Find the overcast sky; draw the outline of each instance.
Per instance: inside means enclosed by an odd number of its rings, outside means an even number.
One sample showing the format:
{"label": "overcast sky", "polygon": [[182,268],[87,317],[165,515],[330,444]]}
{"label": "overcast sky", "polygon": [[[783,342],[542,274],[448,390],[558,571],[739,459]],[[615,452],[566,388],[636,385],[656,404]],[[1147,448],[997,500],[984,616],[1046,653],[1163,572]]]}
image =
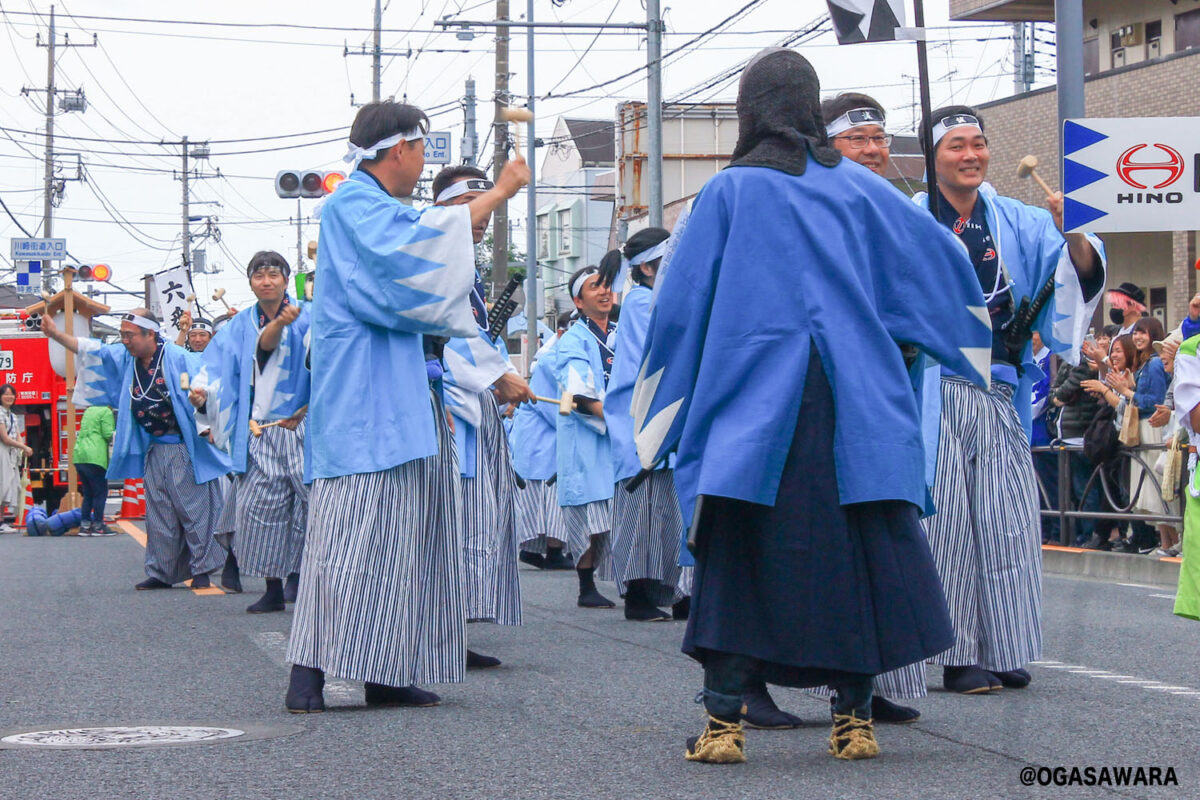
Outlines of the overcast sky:
{"label": "overcast sky", "polygon": [[[56,3],[57,29],[75,44],[90,44],[93,31],[101,46],[59,50],[56,76],[59,87],[85,89],[89,110],[56,116],[57,147],[65,176],[75,177],[75,152],[81,152],[88,181],[69,182],[52,230],[80,260],[111,264],[116,284],[140,291],[141,275],[179,263],[180,252],[179,146],[158,146],[158,141],[213,141],[207,175],[219,167],[223,176],[192,183],[192,215],[215,215],[223,241],[196,242],[225,272],[196,278],[202,298],[221,286],[239,300],[250,297],[242,267],[257,249],[277,249],[294,262],[296,201],[276,198],[272,179],[279,168],[339,168],[354,110],[348,101],[370,99],[370,57],[343,54],[369,45],[374,0],[303,4],[279,0],[190,2],[131,0],[61,0]],[[452,131],[456,161],[464,122],[459,100],[467,77],[476,79],[480,143],[488,133],[494,84],[494,34],[479,28],[473,41],[463,41],[433,25],[441,17],[481,21],[494,17],[495,0],[390,0],[383,15],[384,49],[413,55],[385,58],[381,93],[436,110],[434,129]],[[41,224],[44,91],[22,96],[22,87],[45,89],[47,68],[45,43],[50,4],[41,0],[1,1],[0,122],[0,196],[31,233]],[[671,52],[747,4],[665,0],[664,99],[733,100],[736,79],[694,92],[726,69],[827,15],[820,0],[762,0],[715,35],[674,56]],[[644,71],[604,87],[577,93],[646,63],[642,32],[541,31],[535,36],[538,135],[549,136],[559,115],[612,119],[617,101],[645,98]],[[984,101],[1012,94],[1011,44],[1007,26],[947,25],[947,0],[928,0],[934,103]],[[889,109],[892,130],[911,129],[915,49],[909,42],[838,47],[831,32],[798,47],[818,69],[825,94],[852,89],[872,93]],[[640,0],[535,0],[536,20],[645,22]],[[511,90],[523,100],[527,86],[525,33],[513,29]],[[0,268],[9,269],[7,238],[24,235],[0,213]],[[1053,68],[1053,32],[1042,25],[1039,66]],[[511,0],[513,18],[524,18],[525,0]],[[307,221],[302,240],[316,239],[317,224]],[[1054,79],[1048,68],[1038,72],[1038,86]],[[134,300],[114,297],[110,304],[127,309]],[[333,129],[340,131],[287,138],[267,138]],[[518,197],[513,215],[523,215],[525,200]],[[490,139],[480,161],[490,163]],[[541,100],[547,92],[573,96]],[[316,201],[303,200],[305,218]]]}

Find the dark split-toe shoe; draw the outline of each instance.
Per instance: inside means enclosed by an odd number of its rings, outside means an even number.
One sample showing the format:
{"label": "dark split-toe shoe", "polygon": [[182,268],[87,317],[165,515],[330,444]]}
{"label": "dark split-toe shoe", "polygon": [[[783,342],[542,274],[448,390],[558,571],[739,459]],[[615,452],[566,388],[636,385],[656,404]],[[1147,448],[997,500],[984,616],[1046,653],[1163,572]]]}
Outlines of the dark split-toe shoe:
{"label": "dark split-toe shoe", "polygon": [[747,691],[743,695],[742,722],[746,727],[767,730],[779,730],[799,728],[803,721],[798,717],[778,708],[765,686]]}
{"label": "dark split-toe shoe", "polygon": [[518,554],[519,561],[526,564],[534,567],[538,569],[545,569],[545,557],[540,554],[521,550]]}
{"label": "dark split-toe shoe", "polygon": [[467,649],[466,665],[468,669],[485,669],[497,667],[501,665],[501,660],[497,658],[477,653]]}
{"label": "dark split-toe shoe", "polygon": [[153,577],[149,577],[135,585],[135,589],[141,591],[145,590],[168,589],[172,588],[170,584]]}
{"label": "dark split-toe shoe", "polygon": [[386,707],[426,707],[435,706],[441,704],[441,698],[436,694],[413,686],[405,687],[394,687],[368,682],[365,686],[365,701],[367,706]]}
{"label": "dark split-toe shoe", "polygon": [[920,718],[920,713],[917,709],[900,705],[892,702],[875,694],[872,698],[872,717],[876,723],[901,724],[915,722]]}
{"label": "dark split-toe shoe", "polygon": [[190,587],[193,589],[203,589],[211,587],[211,581],[209,575],[205,573],[205,574],[196,575],[192,576]]}
{"label": "dark split-toe shoe", "polygon": [[300,577],[298,573],[290,573],[287,577],[283,589],[283,598],[286,603],[295,603],[298,595],[299,581]]}
{"label": "dark split-toe shoe", "polygon": [[947,691],[963,694],[982,694],[1001,689],[1003,684],[989,672],[975,665],[968,666],[946,666],[943,670],[943,682]]}
{"label": "dark split-toe shoe", "polygon": [[261,598],[246,609],[247,613],[254,614],[281,612],[285,610],[285,604],[281,579],[267,579],[267,588]]}
{"label": "dark split-toe shoe", "polygon": [[1005,688],[1018,689],[1022,689],[1029,685],[1031,678],[1030,673],[1024,669],[1017,669],[1009,671],[992,671],[990,674],[994,676]]}
{"label": "dark split-toe shoe", "polygon": [[240,579],[240,571],[235,557],[230,553],[228,555],[220,577],[220,586],[227,592],[236,594],[244,592]]}
{"label": "dark split-toe shoe", "polygon": [[322,692],[325,680],[323,670],[297,665],[293,665],[286,697],[285,704],[289,713],[299,714],[324,712],[325,708]]}
{"label": "dark split-toe shoe", "polygon": [[582,591],[579,596],[577,605],[582,608],[609,609],[615,608],[615,603],[600,594],[596,588],[593,587]]}
{"label": "dark split-toe shoe", "polygon": [[683,598],[675,603],[672,607],[672,618],[677,621],[686,621],[690,614],[690,596]]}
{"label": "dark split-toe shoe", "polygon": [[562,548],[549,548],[547,554],[544,559],[542,568],[548,570],[567,570],[574,569],[574,564],[570,557],[567,556]]}

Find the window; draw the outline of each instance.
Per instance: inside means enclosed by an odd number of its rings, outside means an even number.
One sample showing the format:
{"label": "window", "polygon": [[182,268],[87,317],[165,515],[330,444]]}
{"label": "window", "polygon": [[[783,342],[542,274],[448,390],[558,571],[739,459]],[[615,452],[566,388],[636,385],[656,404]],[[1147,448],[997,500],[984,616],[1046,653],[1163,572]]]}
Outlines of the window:
{"label": "window", "polygon": [[571,218],[572,212],[569,208],[558,212],[558,216],[560,239],[560,244],[559,249],[561,254],[571,254],[572,250],[572,222]]}
{"label": "window", "polygon": [[1158,58],[1161,54],[1162,20],[1157,20],[1145,23],[1145,32],[1147,48],[1147,58]]}
{"label": "window", "polygon": [[1175,48],[1177,52],[1194,47],[1200,46],[1200,10],[1194,10],[1175,16]]}
{"label": "window", "polygon": [[1084,41],[1084,46],[1083,50],[1084,58],[1084,67],[1085,75],[1096,74],[1099,70],[1099,38],[1093,38]]}
{"label": "window", "polygon": [[537,257],[540,259],[549,259],[549,214],[542,214],[537,217]]}

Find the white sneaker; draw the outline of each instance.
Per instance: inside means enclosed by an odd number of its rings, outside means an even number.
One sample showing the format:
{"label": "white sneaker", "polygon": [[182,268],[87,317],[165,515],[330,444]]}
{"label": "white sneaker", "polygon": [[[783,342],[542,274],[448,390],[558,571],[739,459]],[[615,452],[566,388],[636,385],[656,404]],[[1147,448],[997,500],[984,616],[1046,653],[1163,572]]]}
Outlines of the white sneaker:
{"label": "white sneaker", "polygon": [[1161,558],[1170,557],[1170,554],[1165,550],[1160,547],[1155,549],[1152,553],[1153,556]]}
{"label": "white sneaker", "polygon": [[11,525],[7,523],[0,523],[0,534],[16,533],[17,529]]}

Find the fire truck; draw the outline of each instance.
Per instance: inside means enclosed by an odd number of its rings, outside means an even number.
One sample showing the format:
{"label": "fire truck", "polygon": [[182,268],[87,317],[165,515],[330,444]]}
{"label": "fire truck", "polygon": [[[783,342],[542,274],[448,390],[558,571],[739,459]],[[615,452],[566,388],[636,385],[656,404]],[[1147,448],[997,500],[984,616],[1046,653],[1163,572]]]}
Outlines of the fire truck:
{"label": "fire truck", "polygon": [[[48,339],[40,331],[40,317],[18,309],[0,310],[0,384],[10,384],[15,388],[17,397],[14,409],[19,425],[23,422],[23,436],[34,452],[28,463],[33,494],[35,503],[46,503],[48,509],[56,509],[67,488],[67,411],[65,379],[57,374],[51,364]],[[76,431],[84,409],[76,409]]]}

